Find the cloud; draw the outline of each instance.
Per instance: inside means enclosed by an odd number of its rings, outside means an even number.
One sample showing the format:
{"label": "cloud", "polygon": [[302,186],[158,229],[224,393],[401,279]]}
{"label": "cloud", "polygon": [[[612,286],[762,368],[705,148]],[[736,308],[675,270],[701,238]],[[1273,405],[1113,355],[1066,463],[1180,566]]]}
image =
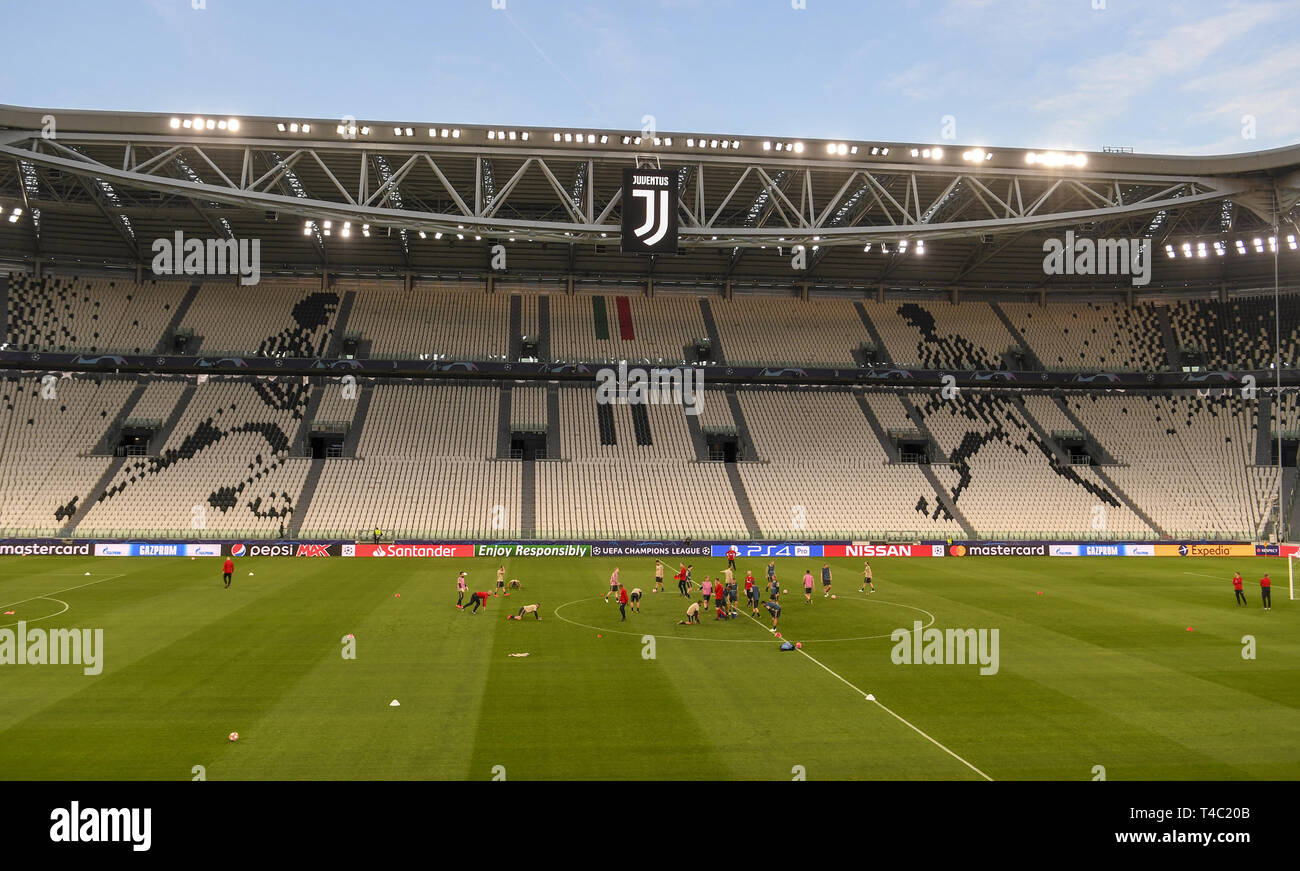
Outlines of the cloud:
{"label": "cloud", "polygon": [[1256,141],[1241,138],[1246,116],[1253,118],[1256,136],[1271,141],[1300,141],[1300,57],[1291,45],[1283,45],[1268,53],[1241,58],[1235,64],[1218,66],[1211,74],[1188,81],[1181,89],[1189,93],[1213,95],[1203,103],[1202,109],[1189,115],[1187,121],[1217,130],[1235,130],[1236,143],[1229,147],[1233,151],[1258,148]]}
{"label": "cloud", "polygon": [[932,62],[920,62],[885,80],[884,87],[910,99],[928,101],[949,95],[955,90],[961,87],[966,78],[966,74],[963,70],[953,67],[941,67]]}
{"label": "cloud", "polygon": [[1130,112],[1134,103],[1160,89],[1179,88],[1179,80],[1198,73],[1212,57],[1237,40],[1286,14],[1280,3],[1255,6],[1234,6],[1226,13],[1174,27],[1136,50],[1126,50],[1099,57],[1073,67],[1069,72],[1072,87],[1030,104],[1032,109],[1041,113],[1055,113],[1059,119],[1050,129],[1054,137],[1069,141],[1097,135],[1104,122]]}

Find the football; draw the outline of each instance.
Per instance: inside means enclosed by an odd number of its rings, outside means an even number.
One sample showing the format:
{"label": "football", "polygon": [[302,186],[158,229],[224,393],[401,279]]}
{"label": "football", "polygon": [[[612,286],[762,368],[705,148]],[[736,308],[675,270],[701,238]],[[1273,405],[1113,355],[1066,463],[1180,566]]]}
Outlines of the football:
{"label": "football", "polygon": [[237,741],[239,737],[238,732],[231,732],[228,737],[231,742]]}

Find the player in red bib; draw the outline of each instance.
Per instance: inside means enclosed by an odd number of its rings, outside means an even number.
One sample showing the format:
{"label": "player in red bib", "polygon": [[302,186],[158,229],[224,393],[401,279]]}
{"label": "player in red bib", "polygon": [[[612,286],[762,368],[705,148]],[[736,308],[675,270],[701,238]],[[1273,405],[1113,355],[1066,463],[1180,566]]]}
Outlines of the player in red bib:
{"label": "player in red bib", "polygon": [[1262,604],[1264,610],[1271,610],[1271,580],[1266,572],[1260,581]]}
{"label": "player in red bib", "polygon": [[1243,589],[1243,579],[1239,572],[1234,574],[1232,581],[1235,597],[1236,604],[1239,606],[1244,606],[1248,605]]}
{"label": "player in red bib", "polygon": [[490,594],[486,591],[479,591],[471,594],[471,605],[466,607],[473,613],[477,613],[480,607],[486,610],[487,600]]}
{"label": "player in red bib", "polygon": [[227,557],[224,562],[222,570],[223,574],[224,588],[229,589],[231,584],[234,567],[233,561],[231,558]]}

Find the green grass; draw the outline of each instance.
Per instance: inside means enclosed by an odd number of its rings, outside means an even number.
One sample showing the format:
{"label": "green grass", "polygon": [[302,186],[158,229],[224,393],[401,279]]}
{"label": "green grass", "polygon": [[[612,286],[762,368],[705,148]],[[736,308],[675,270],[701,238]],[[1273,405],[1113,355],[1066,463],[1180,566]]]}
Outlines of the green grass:
{"label": "green grass", "polygon": [[[0,666],[0,777],[14,779],[189,779],[200,764],[210,779],[488,779],[499,764],[509,779],[788,779],[799,764],[811,779],[980,779],[975,771],[854,690],[852,683],[992,779],[1088,780],[1102,764],[1108,779],[1300,779],[1300,610],[1287,600],[1285,561],[1273,559],[1004,558],[874,559],[877,591],[870,599],[858,593],[860,560],[833,560],[838,598],[805,605],[795,586],[808,560],[776,561],[789,590],[780,629],[813,657],[778,651],[778,642],[751,619],[681,627],[684,605],[675,590],[650,595],[653,560],[517,559],[507,562],[507,576],[523,579],[525,589],[473,616],[455,609],[455,574],[469,568],[474,589],[488,588],[496,563],[480,560],[239,559],[233,589],[222,590],[218,559],[0,558],[0,604],[33,627],[102,627],[105,670],[89,677],[77,666]],[[939,628],[997,628],[1000,642],[999,674],[981,677],[976,666],[894,665],[889,633],[931,613]],[[598,599],[616,562],[626,584],[647,590],[642,612],[620,625],[616,606]],[[1277,578],[1272,612],[1261,611],[1256,580],[1266,568]],[[1239,566],[1248,581],[1249,609],[1235,609],[1228,577]],[[543,603],[541,623],[505,621],[504,614],[534,600]],[[1242,659],[1242,636],[1256,637],[1257,660]],[[355,634],[357,659],[343,659],[341,638]],[[699,560],[695,577],[722,568],[722,560]],[[642,658],[645,634],[655,636],[656,658]]]}

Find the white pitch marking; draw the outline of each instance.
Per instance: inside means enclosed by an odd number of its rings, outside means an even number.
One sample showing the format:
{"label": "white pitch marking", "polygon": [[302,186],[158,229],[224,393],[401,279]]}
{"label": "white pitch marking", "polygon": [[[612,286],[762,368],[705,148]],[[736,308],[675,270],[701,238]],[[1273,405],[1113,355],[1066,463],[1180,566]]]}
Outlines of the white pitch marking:
{"label": "white pitch marking", "polygon": [[[799,647],[795,652],[800,653],[846,685],[855,690],[865,700],[872,702],[895,718],[988,781],[994,780],[966,760],[877,700],[873,694],[869,694],[859,688]],[[759,620],[750,615],[746,615],[765,631],[768,631]]]}
{"label": "white pitch marking", "polygon": [[117,574],[108,576],[98,580],[52,592],[51,594],[34,596],[27,599],[21,600],[4,605],[0,605],[0,610],[10,608],[16,605],[40,599],[48,598],[53,595],[83,588],[126,576],[126,574]]}
{"label": "white pitch marking", "polygon": [[7,628],[12,626],[16,626],[20,621],[29,624],[41,621],[51,619],[68,611],[70,607],[69,604],[61,600],[50,597],[37,597],[37,600],[44,599],[51,601],[58,602],[64,606],[61,611],[52,614],[30,619],[24,618],[24,620],[6,624],[0,624],[0,628]]}

